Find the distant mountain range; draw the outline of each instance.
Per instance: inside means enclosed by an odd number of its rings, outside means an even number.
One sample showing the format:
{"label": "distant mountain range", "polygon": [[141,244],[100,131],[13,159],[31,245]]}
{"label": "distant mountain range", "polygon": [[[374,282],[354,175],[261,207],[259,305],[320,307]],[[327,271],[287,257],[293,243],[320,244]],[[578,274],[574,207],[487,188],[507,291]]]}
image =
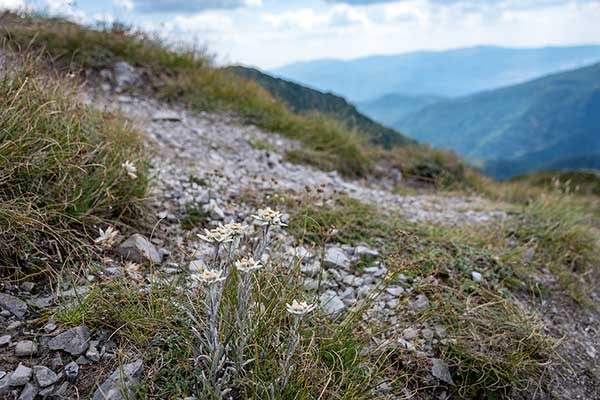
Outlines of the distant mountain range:
{"label": "distant mountain range", "polygon": [[357,103],[357,108],[363,113],[371,118],[384,124],[390,126],[396,123],[408,115],[418,111],[428,106],[445,99],[444,97],[432,95],[412,96],[398,94],[389,94],[373,100]]}
{"label": "distant mountain range", "polygon": [[575,168],[600,168],[600,63],[590,66],[555,74],[520,84],[436,103],[402,119],[394,125],[417,140],[429,143],[437,147],[453,149],[459,154],[471,160],[477,160],[487,174],[502,178],[537,170]]}
{"label": "distant mountain range", "polygon": [[421,51],[395,55],[365,57],[348,61],[328,59],[294,63],[271,70],[274,75],[323,91],[330,91],[354,102],[362,102],[376,99],[389,94],[399,94],[409,96],[436,95],[446,97],[455,97],[523,82],[548,74],[580,67],[600,61],[600,46],[595,45],[587,46],[551,47],[523,49],[483,46],[442,51]]}
{"label": "distant mountain range", "polygon": [[282,79],[276,78],[255,69],[239,66],[234,66],[227,68],[236,74],[255,81],[274,96],[284,102],[295,112],[302,113],[318,112],[330,115],[345,123],[350,128],[355,129],[366,135],[371,141],[388,147],[415,142],[395,130],[384,126],[360,113],[354,106],[341,97],[329,93],[325,93],[302,86]]}

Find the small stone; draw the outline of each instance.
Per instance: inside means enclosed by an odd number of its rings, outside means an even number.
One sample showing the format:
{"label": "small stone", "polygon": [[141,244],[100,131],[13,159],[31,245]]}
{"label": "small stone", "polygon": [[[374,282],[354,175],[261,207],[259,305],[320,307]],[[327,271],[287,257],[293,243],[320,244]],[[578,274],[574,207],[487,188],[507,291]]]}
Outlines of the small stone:
{"label": "small stone", "polygon": [[402,295],[405,291],[404,288],[400,287],[388,287],[387,289],[386,287],[386,292],[392,295],[397,297]]}
{"label": "small stone", "polygon": [[43,328],[44,332],[47,333],[51,333],[56,330],[57,326],[57,324],[53,322],[48,322]]}
{"label": "small stone", "polygon": [[337,314],[343,311],[347,307],[340,298],[335,292],[328,290],[320,296],[321,307],[326,315],[332,316]]}
{"label": "small stone", "polygon": [[23,291],[27,292],[31,292],[35,286],[35,283],[33,282],[25,281],[27,282],[23,282],[20,286]]}
{"label": "small stone", "polygon": [[132,389],[134,385],[138,383],[143,369],[143,365],[142,360],[137,360],[136,362],[119,367],[110,375],[94,393],[91,400],[115,400],[132,399],[137,398]]}
{"label": "small stone", "polygon": [[54,391],[53,396],[54,399],[66,399],[66,395],[68,391],[69,386],[69,382],[64,382]]}
{"label": "small stone", "polygon": [[100,355],[96,347],[90,345],[85,355],[87,359],[91,360],[89,361],[98,362],[100,359]]}
{"label": "small stone", "polygon": [[[42,389],[38,392],[38,394],[40,397],[45,399],[45,398],[49,397],[54,394],[55,386],[56,385],[52,385]],[[50,398],[64,399],[60,397],[54,397],[54,396]]]}
{"label": "small stone", "polygon": [[10,331],[15,330],[19,328],[23,325],[23,322],[19,321],[15,321],[11,323],[6,327],[7,331]]}
{"label": "small stone", "polygon": [[88,328],[84,326],[79,326],[70,329],[52,338],[48,343],[49,348],[52,350],[63,350],[73,355],[78,355],[83,353],[88,349],[89,332]]}
{"label": "small stone", "polygon": [[7,334],[8,335],[4,335],[0,336],[0,346],[2,346],[6,345],[10,343],[12,336]]}
{"label": "small stone", "polygon": [[404,339],[408,340],[412,340],[416,338],[417,337],[419,332],[417,329],[412,328],[408,328],[403,331],[403,335]]}
{"label": "small stone", "polygon": [[429,306],[429,302],[428,298],[424,295],[423,294],[419,294],[416,300],[412,303],[414,312],[421,312],[425,310]]}
{"label": "small stone", "polygon": [[136,263],[142,263],[149,261],[154,264],[161,264],[162,258],[156,248],[145,236],[139,234],[135,234],[131,236],[116,249],[117,252],[124,257]]}
{"label": "small stone", "polygon": [[65,376],[66,376],[68,380],[73,381],[77,378],[79,371],[79,366],[76,362],[72,361],[65,366],[64,370]]}
{"label": "small stone", "polygon": [[113,64],[113,74],[114,82],[118,88],[121,88],[132,85],[138,80],[136,69],[128,63],[124,61],[118,61]]}
{"label": "small stone", "polygon": [[76,363],[79,365],[89,365],[90,363],[90,361],[84,356],[82,355],[77,358]]}
{"label": "small stone", "polygon": [[368,260],[372,260],[378,258],[380,255],[378,251],[373,249],[371,249],[365,246],[360,245],[358,246],[357,246],[355,250],[355,254],[362,259]]}
{"label": "small stone", "polygon": [[5,376],[1,377],[0,380],[0,395],[3,395],[7,393],[11,390],[10,383],[10,375],[6,375],[5,373]]}
{"label": "small stone", "polygon": [[174,122],[181,121],[182,119],[181,115],[174,111],[166,110],[164,111],[159,111],[153,114],[152,119],[155,121],[169,121]]}
{"label": "small stone", "polygon": [[305,275],[313,278],[318,276],[321,271],[321,267],[320,263],[318,261],[308,264],[302,264],[300,267],[300,271]]}
{"label": "small stone", "polygon": [[32,369],[23,365],[24,364],[19,364],[17,368],[14,370],[10,376],[9,381],[10,386],[22,386],[26,384],[30,380],[32,373]]}
{"label": "small stone", "polygon": [[19,319],[23,318],[27,311],[27,304],[19,298],[4,293],[0,293],[0,307],[10,312],[14,315]]}
{"label": "small stone", "polygon": [[64,366],[64,363],[61,356],[57,353],[55,357],[52,359],[51,363],[52,369],[54,369],[56,370]]}
{"label": "small stone", "polygon": [[453,380],[451,375],[447,364],[442,360],[433,358],[435,359],[431,359],[432,364],[431,374],[435,377],[444,382],[450,384],[454,384]]}
{"label": "small stone", "polygon": [[319,286],[319,281],[315,279],[311,279],[309,278],[304,281],[303,286],[304,290],[310,291],[317,290]]}
{"label": "small stone", "polygon": [[30,382],[28,383],[27,383],[22,391],[18,400],[34,400],[38,393],[39,393],[40,389],[38,386]]}
{"label": "small stone", "polygon": [[15,347],[15,356],[20,357],[29,357],[38,353],[38,345],[32,341],[28,340],[18,341]]}
{"label": "small stone", "polygon": [[483,277],[482,277],[481,273],[480,273],[476,271],[472,271],[471,274],[472,280],[478,283],[482,281]]}
{"label": "small stone", "polygon": [[33,366],[33,373],[37,383],[41,387],[46,387],[51,385],[57,382],[59,378],[56,373],[44,366]]}
{"label": "small stone", "polygon": [[326,250],[324,261],[324,264],[329,267],[336,268],[348,269],[350,266],[350,260],[346,254],[341,248],[337,247],[331,247]]}
{"label": "small stone", "polygon": [[415,345],[412,343],[402,338],[401,337],[398,341],[399,346],[408,350],[413,351],[415,350]]}

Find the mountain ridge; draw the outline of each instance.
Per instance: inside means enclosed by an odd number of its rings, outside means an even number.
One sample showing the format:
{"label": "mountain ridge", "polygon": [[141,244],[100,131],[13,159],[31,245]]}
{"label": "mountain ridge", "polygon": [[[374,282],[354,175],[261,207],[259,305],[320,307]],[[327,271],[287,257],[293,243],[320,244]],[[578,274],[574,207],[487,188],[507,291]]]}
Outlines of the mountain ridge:
{"label": "mountain ridge", "polygon": [[600,135],[594,135],[600,123],[600,63],[569,71],[553,74],[524,83],[444,101],[427,107],[406,117],[394,125],[409,133],[413,138],[430,143],[434,146],[449,148],[470,159],[482,162],[488,173],[504,178],[512,175],[541,169],[545,164],[558,163],[569,168],[569,163],[560,162],[561,159],[589,158],[590,154],[600,153]]}
{"label": "mountain ridge", "polygon": [[554,72],[567,70],[600,61],[600,45],[582,45],[578,46],[551,46],[535,48],[516,48],[493,46],[478,46],[454,49],[445,51],[419,51],[392,55],[364,57],[351,60],[324,59],[294,63],[268,70],[268,72],[285,79],[320,90],[331,91],[352,101],[360,101],[371,100],[389,93],[401,93],[409,95],[433,94],[450,97],[465,95],[488,89],[519,83]]}

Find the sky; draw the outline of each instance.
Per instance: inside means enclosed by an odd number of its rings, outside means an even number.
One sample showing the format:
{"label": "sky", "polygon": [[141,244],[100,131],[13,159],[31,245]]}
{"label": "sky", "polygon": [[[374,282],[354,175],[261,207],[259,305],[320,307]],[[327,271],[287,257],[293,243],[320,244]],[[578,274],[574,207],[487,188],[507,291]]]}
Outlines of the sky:
{"label": "sky", "polygon": [[376,54],[395,54],[422,49],[439,50],[486,44],[515,47],[533,47],[551,45],[600,44],[600,0],[303,0],[80,0],[76,2],[63,0],[0,0],[0,9],[31,9],[55,15],[61,15],[85,24],[121,22],[162,35],[168,40],[206,48],[216,55],[219,63],[239,63],[268,69],[294,62],[325,58],[351,59]]}

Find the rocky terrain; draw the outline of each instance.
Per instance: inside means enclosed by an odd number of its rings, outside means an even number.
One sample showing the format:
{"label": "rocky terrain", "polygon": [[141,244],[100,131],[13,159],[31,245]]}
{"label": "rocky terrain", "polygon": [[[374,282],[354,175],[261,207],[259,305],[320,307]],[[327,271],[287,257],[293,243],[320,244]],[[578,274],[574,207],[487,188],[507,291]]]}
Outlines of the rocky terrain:
{"label": "rocky terrain", "polygon": [[[54,313],[85,297],[94,283],[117,276],[126,276],[141,283],[140,290],[155,280],[176,280],[189,284],[188,274],[202,266],[212,250],[195,235],[204,229],[232,221],[252,223],[252,214],[258,205],[275,196],[284,196],[318,204],[329,204],[333,196],[343,194],[384,211],[405,216],[408,221],[434,225],[499,225],[511,214],[500,206],[478,197],[443,194],[402,195],[391,192],[389,182],[374,179],[350,180],[334,172],[324,172],[307,165],[291,164],[282,154],[300,144],[244,123],[237,118],[223,113],[195,113],[181,106],[168,105],[125,89],[140,77],[133,67],[121,62],[111,70],[102,71],[99,80],[82,87],[81,100],[96,108],[120,112],[146,135],[151,162],[151,210],[158,220],[148,237],[131,231],[87,273],[69,280],[60,280],[52,287],[27,281],[16,283],[4,282],[0,296],[0,397],[11,399],[73,399],[88,395],[94,400],[126,398],[124,392],[132,396],[144,370],[143,359],[139,354],[125,353],[110,332],[90,332],[87,326],[65,327],[51,317]],[[304,278],[304,288],[318,299],[322,312],[332,318],[338,318],[359,301],[370,296],[373,300],[364,318],[386,328],[373,334],[372,347],[385,347],[393,337],[394,345],[408,350],[430,367],[426,378],[433,387],[431,395],[439,399],[451,398],[450,388],[454,383],[449,367],[434,351],[435,345],[449,340],[444,325],[412,319],[431,304],[428,295],[414,289],[439,282],[397,274],[392,282],[380,249],[370,246],[329,243],[321,256],[318,248],[300,244],[284,230],[275,237],[280,252],[269,254],[284,264],[298,261]],[[575,326],[558,298],[550,298],[539,304],[544,319],[555,337],[565,336],[566,348],[577,352],[582,361],[575,369],[561,369],[557,371],[556,387],[569,381],[568,373],[581,374],[593,367],[592,362],[600,357],[598,321],[594,315],[580,310]],[[560,398],[585,399],[600,394],[593,371],[564,387]],[[412,398],[411,390],[393,394],[389,385],[382,380],[375,395],[384,398]],[[181,224],[192,209],[200,214],[201,224],[186,228]],[[123,261],[151,264],[153,268],[139,271]],[[479,271],[472,271],[469,276],[476,285],[485,279]]]}

